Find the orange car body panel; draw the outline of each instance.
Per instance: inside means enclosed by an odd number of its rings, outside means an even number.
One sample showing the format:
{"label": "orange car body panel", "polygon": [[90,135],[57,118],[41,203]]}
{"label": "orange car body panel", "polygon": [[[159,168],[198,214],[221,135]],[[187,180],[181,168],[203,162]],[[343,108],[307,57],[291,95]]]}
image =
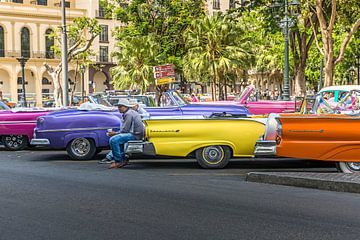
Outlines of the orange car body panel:
{"label": "orange car body panel", "polygon": [[343,115],[330,114],[316,115],[286,114],[280,114],[279,120],[282,125],[282,133],[281,140],[276,149],[278,156],[297,158],[311,159],[333,161],[360,162],[360,117],[355,117]]}

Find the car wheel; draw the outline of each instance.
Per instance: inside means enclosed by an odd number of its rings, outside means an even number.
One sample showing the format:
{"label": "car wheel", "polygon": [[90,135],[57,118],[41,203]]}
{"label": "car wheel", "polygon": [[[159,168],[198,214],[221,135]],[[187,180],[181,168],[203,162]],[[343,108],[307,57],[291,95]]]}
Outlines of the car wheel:
{"label": "car wheel", "polygon": [[360,173],[360,162],[338,162],[337,165],[338,170],[344,173]]}
{"label": "car wheel", "polygon": [[13,151],[16,151],[25,149],[29,144],[29,142],[27,136],[21,135],[7,135],[2,137],[2,141],[6,149]]}
{"label": "car wheel", "polygon": [[66,148],[67,152],[71,159],[78,160],[83,160],[92,159],[96,153],[96,148],[95,143],[93,139],[83,138],[76,138],[71,141]]}
{"label": "car wheel", "polygon": [[211,169],[218,169],[223,168],[227,165],[229,161],[231,156],[231,152],[229,147],[225,146],[209,146],[207,147],[201,148],[196,151],[196,158],[199,164],[202,168]]}

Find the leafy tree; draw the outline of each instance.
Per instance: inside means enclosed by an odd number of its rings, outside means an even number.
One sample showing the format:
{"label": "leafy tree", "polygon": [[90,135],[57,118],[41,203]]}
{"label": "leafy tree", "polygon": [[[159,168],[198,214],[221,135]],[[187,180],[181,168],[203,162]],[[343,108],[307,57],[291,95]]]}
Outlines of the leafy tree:
{"label": "leafy tree", "polygon": [[204,16],[204,0],[158,0],[154,1],[148,0],[135,0],[127,2],[119,0],[113,0],[107,1],[108,7],[117,18],[123,22],[125,26],[118,29],[115,35],[119,42],[129,37],[140,36],[146,36],[151,34],[159,46],[161,55],[157,57],[157,64],[173,63],[176,67],[177,72],[181,72],[182,68],[185,51],[183,35],[187,28],[194,19]]}
{"label": "leafy tree", "polygon": [[[81,61],[82,64],[89,64],[89,60],[88,58],[91,54],[90,48],[92,44],[95,39],[101,32],[101,28],[98,23],[96,19],[93,19],[85,17],[80,17],[73,20],[72,24],[67,27],[68,33],[69,48],[68,49],[68,62],[77,61],[77,62]],[[61,87],[59,76],[62,70],[62,61],[54,68],[45,62],[44,65],[48,72],[51,77],[54,84],[54,99],[57,107],[62,106]],[[53,37],[55,42],[54,50],[57,55],[61,55],[60,47],[62,43],[61,36],[61,29],[57,29],[57,31],[50,36]]]}
{"label": "leafy tree", "polygon": [[186,33],[186,46],[188,50],[185,60],[184,73],[189,78],[203,78],[210,77],[212,81],[213,93],[213,99],[218,99],[214,94],[216,91],[216,85],[219,89],[219,94],[223,93],[222,88],[227,85],[226,81],[226,75],[231,72],[234,68],[239,67],[246,62],[249,52],[247,44],[248,42],[241,38],[241,29],[226,16],[218,14],[214,16],[206,16],[201,19],[193,21]]}
{"label": "leafy tree", "polygon": [[[335,66],[339,64],[344,59],[347,48],[352,38],[360,26],[360,2],[356,0],[309,0],[307,1],[312,4],[313,11],[316,12],[319,23],[321,35],[321,41],[322,45],[317,41],[317,45],[320,53],[324,56],[325,86],[333,85],[334,81]],[[336,40],[337,36],[341,36],[338,43]]]}
{"label": "leafy tree", "polygon": [[147,35],[145,36],[129,36],[118,43],[118,51],[114,55],[117,60],[117,66],[111,69],[111,71],[113,78],[113,82],[116,88],[125,89],[137,89],[139,88],[145,92],[150,83],[153,83],[154,78],[152,69],[156,62],[156,59],[159,53],[159,47],[153,35]]}

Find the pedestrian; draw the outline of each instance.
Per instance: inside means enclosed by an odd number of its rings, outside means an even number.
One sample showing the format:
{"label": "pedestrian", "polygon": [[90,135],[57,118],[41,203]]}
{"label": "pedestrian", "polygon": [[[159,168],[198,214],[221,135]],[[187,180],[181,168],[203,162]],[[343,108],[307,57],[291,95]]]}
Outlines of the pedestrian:
{"label": "pedestrian", "polygon": [[142,119],[146,118],[149,118],[150,116],[150,114],[141,106],[140,106],[139,102],[136,101],[136,99],[130,99],[129,102],[131,106],[132,104],[132,109],[140,114],[140,115]]}
{"label": "pedestrian", "polygon": [[278,100],[279,98],[279,94],[280,96],[278,89],[279,88],[275,88],[275,92],[274,93],[275,99],[273,100]]}
{"label": "pedestrian", "polygon": [[[122,118],[123,118],[121,129],[119,132],[108,132],[108,136],[110,137],[109,144],[111,149],[112,161],[111,165],[109,169],[121,168],[128,164],[128,159],[126,159],[124,146],[128,141],[135,140],[140,140],[144,137],[144,133],[145,129],[139,113],[133,110],[132,107],[127,99],[119,99],[119,101],[116,105],[118,108],[119,112],[123,114]],[[109,153],[106,158],[108,158]]]}
{"label": "pedestrian", "polygon": [[199,100],[196,96],[195,93],[192,93],[191,96],[191,101],[194,102],[199,102]]}

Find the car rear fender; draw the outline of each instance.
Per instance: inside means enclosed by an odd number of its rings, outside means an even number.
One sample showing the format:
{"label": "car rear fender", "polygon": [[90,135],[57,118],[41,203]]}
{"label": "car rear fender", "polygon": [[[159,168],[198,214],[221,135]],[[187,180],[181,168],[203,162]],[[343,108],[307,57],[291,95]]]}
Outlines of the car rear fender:
{"label": "car rear fender", "polygon": [[96,146],[100,145],[98,144],[99,140],[97,134],[95,133],[86,133],[82,132],[84,133],[71,133],[67,134],[64,138],[64,146],[66,147],[73,139],[80,138],[89,138],[94,140]]}

